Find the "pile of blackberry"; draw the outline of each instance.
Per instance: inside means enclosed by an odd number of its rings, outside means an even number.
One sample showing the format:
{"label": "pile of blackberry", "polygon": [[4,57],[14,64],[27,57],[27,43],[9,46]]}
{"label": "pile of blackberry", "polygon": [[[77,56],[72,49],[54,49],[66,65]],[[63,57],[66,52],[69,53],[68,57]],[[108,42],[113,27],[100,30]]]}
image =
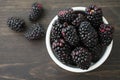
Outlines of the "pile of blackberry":
{"label": "pile of blackberry", "polygon": [[92,5],[88,7],[87,6],[85,11],[75,11],[71,8],[60,10],[58,13],[58,19],[54,22],[53,27],[51,31],[51,35],[50,39],[51,45],[53,52],[58,59],[64,64],[66,64],[66,65],[80,68],[84,70],[88,69],[92,63],[95,63],[100,60],[101,56],[103,55],[103,51],[111,42],[113,38],[113,35],[114,29],[111,25],[107,24],[104,23],[102,18],[103,14],[102,10],[101,8],[96,6],[97,5]]}
{"label": "pile of blackberry", "polygon": [[21,32],[25,31],[25,33],[24,34],[26,39],[31,40],[36,40],[40,39],[45,36],[45,30],[39,22],[38,24],[37,20],[40,18],[42,11],[43,13],[43,8],[41,4],[37,2],[36,2],[32,4],[31,10],[29,14],[29,20],[32,22],[37,22],[35,23],[29,28],[27,28],[27,25],[26,25],[24,20],[19,17],[12,17],[8,18],[7,23],[8,27],[12,30],[17,32]]}

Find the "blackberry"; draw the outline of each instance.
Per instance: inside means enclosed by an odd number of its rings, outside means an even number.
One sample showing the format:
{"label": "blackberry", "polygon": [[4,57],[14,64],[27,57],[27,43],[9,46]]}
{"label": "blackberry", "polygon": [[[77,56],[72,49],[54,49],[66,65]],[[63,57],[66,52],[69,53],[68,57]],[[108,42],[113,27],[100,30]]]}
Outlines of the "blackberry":
{"label": "blackberry", "polygon": [[25,36],[28,40],[36,40],[41,38],[45,36],[45,31],[43,27],[38,23],[34,24],[31,28],[26,31]]}
{"label": "blackberry", "polygon": [[113,36],[114,28],[111,26],[107,24],[101,24],[99,30],[100,41],[103,46],[108,46],[111,42],[113,38]]}
{"label": "blackberry", "polygon": [[40,17],[43,10],[43,8],[41,4],[36,2],[36,4],[35,2],[32,6],[32,8],[29,15],[29,20],[32,21],[37,21]]}
{"label": "blackberry", "polygon": [[17,32],[19,32],[24,31],[26,26],[24,20],[19,18],[20,17],[11,17],[9,18],[8,19],[7,23],[8,27],[9,27],[13,30]]}
{"label": "blackberry", "polygon": [[81,42],[85,45],[83,46],[89,47],[93,47],[97,45],[98,41],[98,35],[94,28],[93,28],[89,22],[85,21],[83,22],[81,22],[81,23],[78,30],[79,31],[79,35]]}
{"label": "blackberry", "polygon": [[71,24],[71,23],[77,16],[78,15],[72,13],[74,12],[72,8],[67,8],[69,9],[65,9],[58,12],[58,20],[62,23],[66,22],[70,24]]}
{"label": "blackberry", "polygon": [[103,16],[102,9],[96,6],[96,5],[92,5],[88,7],[87,6],[85,13],[86,11],[87,17],[87,18],[95,29],[98,29],[101,23],[102,24],[103,23],[102,16]]}
{"label": "blackberry", "polygon": [[76,31],[75,27],[70,25],[66,25],[65,28],[62,29],[62,34],[64,38],[70,45],[74,46],[78,45],[79,41],[79,38]]}
{"label": "blackberry", "polygon": [[85,16],[82,14],[78,14],[78,17],[72,22],[72,26],[73,25],[77,27],[79,26],[81,22],[85,20]]}
{"label": "blackberry", "polygon": [[97,46],[90,48],[89,49],[90,53],[91,51],[92,57],[92,62],[96,63],[94,62],[96,62],[101,58],[103,49],[102,45],[98,44]]}
{"label": "blackberry", "polygon": [[61,34],[63,26],[63,25],[58,22],[60,21],[55,21],[55,23],[53,25],[51,32],[51,38],[50,36],[51,44],[54,40],[62,38],[62,32]]}
{"label": "blackberry", "polygon": [[72,52],[71,54],[72,56],[73,61],[77,64],[77,66],[81,68],[82,69],[88,69],[90,66],[92,57],[90,52],[88,52],[88,50],[82,47],[76,47]]}
{"label": "blackberry", "polygon": [[71,64],[72,62],[72,58],[70,54],[71,52],[69,45],[62,39],[57,39],[59,40],[55,40],[52,44],[52,48],[54,53],[61,62],[65,64]]}

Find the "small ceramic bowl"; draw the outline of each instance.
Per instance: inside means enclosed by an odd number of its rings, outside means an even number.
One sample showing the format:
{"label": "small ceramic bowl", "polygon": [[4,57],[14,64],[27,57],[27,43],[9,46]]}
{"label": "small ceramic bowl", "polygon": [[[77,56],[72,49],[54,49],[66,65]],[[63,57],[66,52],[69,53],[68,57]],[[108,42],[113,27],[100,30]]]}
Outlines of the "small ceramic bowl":
{"label": "small ceramic bowl", "polygon": [[[64,64],[60,61],[59,61],[55,55],[54,54],[51,48],[50,40],[50,36],[51,30],[53,26],[52,25],[55,21],[56,20],[58,19],[58,16],[55,16],[49,25],[47,30],[46,39],[46,46],[49,54],[52,59],[57,65],[63,69],[64,69],[71,72],[79,73],[88,72],[93,70],[97,68],[104,63],[110,54],[113,44],[113,40],[109,46],[107,46],[102,56],[99,61],[93,64],[86,70],[85,70],[78,68],[68,66]],[[85,11],[85,7],[72,7],[74,11]],[[108,22],[103,16],[103,22],[106,24],[108,24]]]}

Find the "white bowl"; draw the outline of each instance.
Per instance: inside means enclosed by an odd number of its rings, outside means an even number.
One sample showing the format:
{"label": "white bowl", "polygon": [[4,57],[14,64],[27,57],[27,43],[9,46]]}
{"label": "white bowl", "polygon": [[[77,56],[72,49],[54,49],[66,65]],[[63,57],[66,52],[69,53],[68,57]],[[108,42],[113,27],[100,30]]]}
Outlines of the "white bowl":
{"label": "white bowl", "polygon": [[[108,45],[103,55],[99,61],[93,64],[86,70],[85,70],[78,68],[68,66],[59,61],[54,54],[51,48],[50,39],[50,35],[52,27],[52,25],[54,22],[54,21],[58,19],[58,16],[55,16],[49,25],[47,30],[46,39],[46,46],[49,54],[52,59],[57,65],[63,69],[64,69],[71,72],[79,73],[88,72],[93,70],[97,68],[101,65],[103,64],[110,54],[113,44],[113,40],[109,46]],[[74,11],[79,11],[77,10],[81,11],[85,11],[85,7],[72,7]],[[108,22],[103,16],[103,19],[104,23],[108,24]]]}

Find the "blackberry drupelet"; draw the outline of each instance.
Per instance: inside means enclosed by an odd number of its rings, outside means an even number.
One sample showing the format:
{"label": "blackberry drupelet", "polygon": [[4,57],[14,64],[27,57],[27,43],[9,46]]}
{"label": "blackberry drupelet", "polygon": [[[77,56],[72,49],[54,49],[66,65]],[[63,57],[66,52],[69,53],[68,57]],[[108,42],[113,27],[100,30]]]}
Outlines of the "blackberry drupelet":
{"label": "blackberry drupelet", "polygon": [[102,9],[96,6],[96,5],[92,5],[88,7],[87,6],[85,13],[86,11],[87,17],[87,18],[90,22],[94,28],[98,30],[98,29],[101,23],[102,24],[103,23],[102,16],[103,16]]}
{"label": "blackberry drupelet", "polygon": [[111,42],[113,38],[113,36],[114,28],[111,26],[107,24],[101,24],[99,29],[100,43],[104,46],[108,46]]}
{"label": "blackberry drupelet", "polygon": [[62,38],[62,31],[63,25],[58,22],[60,21],[55,21],[52,28],[51,33],[51,38],[50,36],[51,44],[54,40]]}
{"label": "blackberry drupelet", "polygon": [[12,17],[8,18],[7,24],[8,26],[9,27],[13,30],[17,32],[19,32],[24,31],[26,26],[24,20],[18,17]]}
{"label": "blackberry drupelet", "polygon": [[74,46],[78,45],[79,41],[79,38],[76,31],[75,27],[71,25],[67,25],[63,27],[66,27],[62,29],[62,34],[64,38],[70,45]]}
{"label": "blackberry drupelet", "polygon": [[98,41],[98,35],[94,28],[93,28],[89,22],[85,21],[83,22],[81,22],[81,23],[78,30],[79,32],[79,37],[82,43],[87,47],[93,47],[97,45]]}
{"label": "blackberry drupelet", "polygon": [[71,50],[68,44],[62,39],[57,39],[59,40],[55,40],[52,44],[52,47],[53,51],[56,56],[62,63],[67,64],[72,64],[73,62],[72,63],[72,58],[70,54],[71,52]]}
{"label": "blackberry drupelet", "polygon": [[40,17],[43,10],[43,8],[41,4],[36,2],[36,4],[35,2],[32,6],[32,8],[29,15],[29,20],[32,21],[37,21]]}
{"label": "blackberry drupelet", "polygon": [[73,19],[72,25],[75,25],[73,26],[78,27],[79,26],[81,22],[85,20],[85,16],[84,15],[79,13],[77,18],[74,20]]}
{"label": "blackberry drupelet", "polygon": [[90,66],[92,57],[90,52],[88,52],[88,50],[82,47],[76,47],[72,52],[71,54],[72,56],[73,61],[77,64],[77,66],[81,68],[82,69],[88,69]]}
{"label": "blackberry drupelet", "polygon": [[89,49],[90,53],[91,51],[92,57],[92,62],[94,62],[94,63],[98,61],[101,57],[103,54],[102,53],[103,49],[102,45],[98,44],[97,46],[90,48]]}
{"label": "blackberry drupelet", "polygon": [[65,9],[58,12],[58,19],[60,22],[61,23],[67,22],[67,23],[71,24],[71,22],[78,16],[72,12],[74,12],[72,8],[67,8],[69,9]]}
{"label": "blackberry drupelet", "polygon": [[45,36],[45,31],[43,27],[38,23],[34,24],[31,28],[26,31],[25,36],[28,40],[36,40],[41,38]]}

